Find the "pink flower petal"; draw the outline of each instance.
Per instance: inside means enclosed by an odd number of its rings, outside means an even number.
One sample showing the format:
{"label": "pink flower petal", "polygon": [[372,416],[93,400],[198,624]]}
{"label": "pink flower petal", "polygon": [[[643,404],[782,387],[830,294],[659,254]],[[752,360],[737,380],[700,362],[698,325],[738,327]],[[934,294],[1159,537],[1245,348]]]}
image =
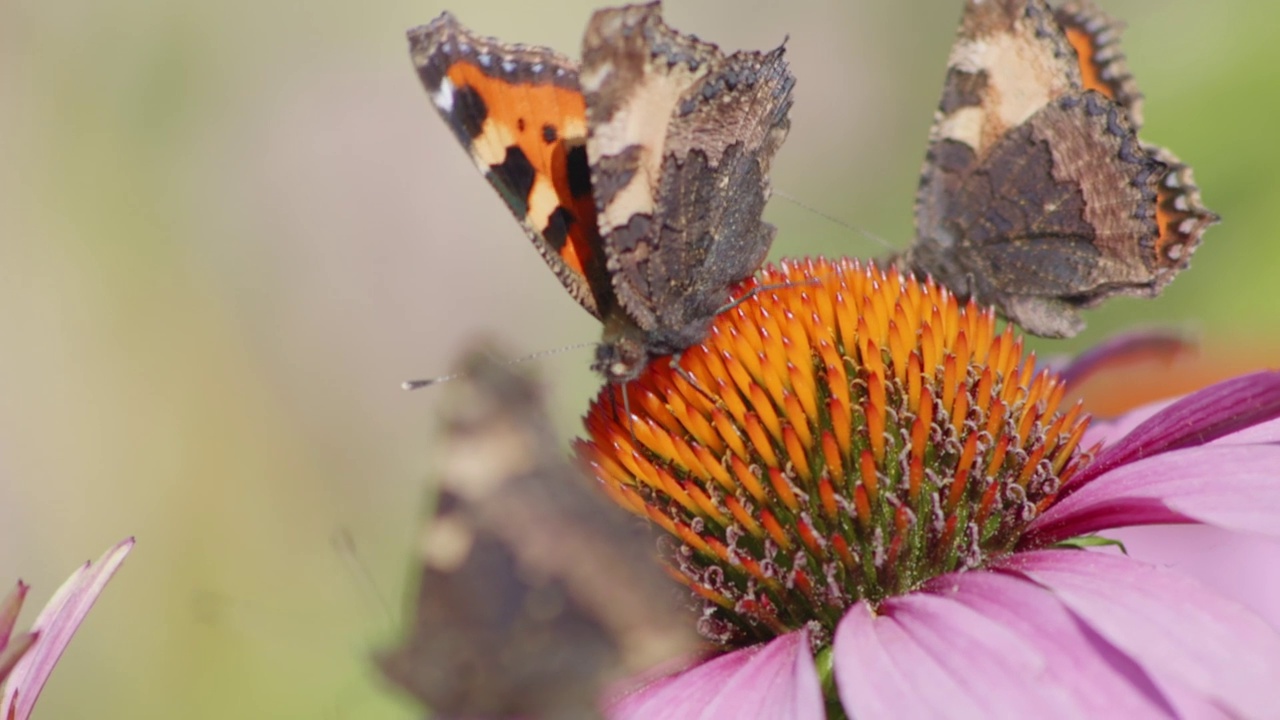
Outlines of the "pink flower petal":
{"label": "pink flower petal", "polygon": [[0,604],[0,650],[5,649],[9,642],[15,624],[25,598],[30,587],[19,579],[14,590]]}
{"label": "pink flower petal", "polygon": [[1120,364],[1153,358],[1170,362],[1182,353],[1194,350],[1197,344],[1183,333],[1173,329],[1161,328],[1147,328],[1128,331],[1111,337],[1063,363],[1055,363],[1058,374],[1069,387],[1074,387],[1100,370]]}
{"label": "pink flower petal", "polygon": [[3,695],[0,699],[0,717],[12,720],[26,720],[55,665],[81,622],[134,545],[134,538],[129,538],[110,549],[95,562],[88,562],[76,570],[55,593],[33,623],[32,630],[41,636],[33,649],[16,665],[5,686]]}
{"label": "pink flower petal", "polygon": [[1221,382],[1182,398],[1151,417],[1113,444],[1103,449],[1094,462],[1087,466],[1067,484],[1067,490],[1077,487],[1112,469],[1140,459],[1183,448],[1197,446],[1280,416],[1280,372],[1264,371],[1241,376]]}
{"label": "pink flower petal", "polygon": [[644,720],[650,718],[683,719],[750,718],[811,718],[818,720],[825,717],[824,702],[806,631],[797,631],[766,643],[723,655],[682,673],[659,680],[622,698],[611,706],[607,715],[613,720]]}
{"label": "pink flower petal", "polygon": [[1123,542],[1129,558],[1168,568],[1213,588],[1216,593],[1241,603],[1257,614],[1272,627],[1280,628],[1280,573],[1268,569],[1280,568],[1280,543],[1271,538],[1230,531],[1208,525],[1150,526],[1120,529],[1106,532],[1106,536]]}
{"label": "pink flower petal", "polygon": [[1216,440],[1213,444],[1255,444],[1280,443],[1280,419],[1277,419],[1258,424]]}
{"label": "pink flower petal", "polygon": [[1023,545],[1034,547],[1099,530],[1138,525],[1199,522],[1230,529],[1280,536],[1280,445],[1236,445],[1226,444],[1175,451],[1133,462],[1106,473],[1056,503],[1028,526]]}
{"label": "pink flower petal", "polygon": [[1016,634],[1041,656],[1045,672],[1024,679],[1033,686],[1041,685],[1070,699],[1073,714],[1078,717],[1125,716],[1149,717],[1173,712],[1167,700],[1142,668],[1130,658],[1080,622],[1053,595],[1042,587],[1016,576],[991,572],[965,572],[939,577],[925,586],[925,591],[946,596],[975,610],[989,621]]}
{"label": "pink flower petal", "polygon": [[[847,611],[837,628],[833,641],[833,671],[840,700],[848,715],[863,720],[903,717],[927,718],[937,716],[949,705],[957,717],[976,714],[980,707],[964,694],[964,685],[937,665],[925,648],[919,646],[903,629],[899,621],[888,615],[875,615],[868,603],[860,602]],[[928,693],[919,692],[920,687],[929,687]]]}
{"label": "pink flower petal", "polygon": [[1090,448],[1098,444],[1106,446],[1114,444],[1144,422],[1177,402],[1179,398],[1170,398],[1143,405],[1132,410],[1117,418],[1108,420],[1095,417],[1090,424],[1084,435],[1080,444],[1081,448]]}
{"label": "pink flower petal", "polygon": [[1044,657],[1015,634],[976,611],[952,600],[921,593],[889,599],[882,604],[874,617],[864,603],[854,607],[839,624],[835,637],[833,662],[838,693],[848,714],[861,720],[910,717],[1000,718],[1063,717],[1079,714],[1062,695],[1027,680],[1044,676],[1047,664]]}
{"label": "pink flower petal", "polygon": [[834,641],[834,673],[842,702],[849,715],[861,719],[916,717],[979,718],[1079,718],[1108,713],[1169,714],[1170,706],[1144,672],[1125,655],[1082,626],[1048,591],[1026,580],[984,572],[945,575],[929,583],[925,591],[886,600],[875,617],[864,603],[854,607],[839,626]]}
{"label": "pink flower petal", "polygon": [[1081,620],[1144,667],[1185,714],[1184,700],[1195,700],[1199,710],[1215,705],[1227,714],[1243,717],[1273,717],[1280,703],[1280,635],[1244,607],[1212,593],[1185,576],[1112,555],[1078,550],[1050,550],[1015,554],[1001,564],[1049,588]]}

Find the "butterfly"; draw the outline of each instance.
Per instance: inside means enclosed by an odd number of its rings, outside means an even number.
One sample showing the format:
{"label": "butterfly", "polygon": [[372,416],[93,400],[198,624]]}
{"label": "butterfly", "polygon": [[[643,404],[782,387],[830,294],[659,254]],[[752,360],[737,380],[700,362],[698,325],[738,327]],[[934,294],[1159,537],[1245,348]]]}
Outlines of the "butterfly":
{"label": "butterfly", "polygon": [[760,219],[770,192],[768,174],[772,160],[788,132],[793,83],[781,47],[769,52],[739,52],[726,56],[714,45],[674,30],[663,22],[658,3],[598,10],[587,25],[580,64],[548,48],[506,43],[474,35],[447,13],[408,33],[412,60],[435,108],[516,217],[535,247],[573,298],[604,325],[593,368],[613,383],[632,381],[656,357],[679,354],[704,338],[714,317],[729,305],[732,289],[755,273],[770,249],[776,229]]}
{"label": "butterfly", "polygon": [[949,62],[941,102],[936,112],[916,200],[916,243],[897,261],[922,275],[928,274],[960,296],[993,306],[1004,316],[1034,335],[1072,337],[1086,325],[1078,312],[1118,295],[1155,296],[1187,265],[1206,228],[1219,220],[1202,203],[1190,169],[1166,149],[1140,141],[1137,134],[1142,122],[1141,97],[1119,49],[1120,25],[1083,0],[1052,8],[1042,0],[967,0]]}
{"label": "butterfly", "polygon": [[401,646],[379,657],[385,675],[443,717],[595,717],[604,684],[696,651],[695,617],[682,606],[679,589],[658,566],[656,541],[649,528],[603,496],[596,485],[560,454],[537,386],[481,348],[468,352],[459,381],[452,384],[453,404],[444,419],[437,500],[419,541],[420,585],[411,628]]}

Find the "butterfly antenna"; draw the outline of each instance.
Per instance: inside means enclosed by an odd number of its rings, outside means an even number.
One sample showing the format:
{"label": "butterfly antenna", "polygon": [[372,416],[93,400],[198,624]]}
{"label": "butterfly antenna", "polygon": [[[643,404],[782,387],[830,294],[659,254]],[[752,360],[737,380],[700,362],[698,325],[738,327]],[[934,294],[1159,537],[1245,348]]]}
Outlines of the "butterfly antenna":
{"label": "butterfly antenna", "polygon": [[885,239],[863,228],[851,224],[841,219],[816,208],[781,190],[775,189],[773,194],[797,206],[867,239],[891,251],[898,252],[902,250]]}
{"label": "butterfly antenna", "polygon": [[[537,352],[517,358],[499,361],[505,365],[511,365],[559,354],[565,352],[595,346],[599,343],[586,342]],[[448,382],[461,377],[462,373],[454,373],[437,377],[405,381],[400,386],[405,390],[415,390]]]}
{"label": "butterfly antenna", "polygon": [[396,621],[390,606],[365,562],[360,557],[353,537],[348,529],[340,528],[331,536],[331,543],[336,553],[342,558],[357,581],[357,585],[365,591],[366,599],[381,611],[390,628]]}

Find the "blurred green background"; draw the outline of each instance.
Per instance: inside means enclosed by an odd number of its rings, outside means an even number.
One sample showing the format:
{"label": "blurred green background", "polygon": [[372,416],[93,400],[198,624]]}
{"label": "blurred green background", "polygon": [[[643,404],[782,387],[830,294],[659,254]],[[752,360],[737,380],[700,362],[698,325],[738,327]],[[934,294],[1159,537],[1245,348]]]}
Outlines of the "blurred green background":
{"label": "blurred green background", "polygon": [[[450,8],[478,32],[575,51],[592,3],[503,1],[342,3],[5,0],[0,7],[0,577],[33,582],[28,619],[74,566],[131,533],[140,544],[74,641],[36,710],[42,718],[410,718],[412,707],[385,694],[367,662],[371,650],[390,641],[397,625],[443,392],[403,393],[401,379],[446,372],[466,337],[489,332],[518,355],[598,338],[598,327],[565,294],[429,106],[407,57],[402,31]],[[1272,364],[1279,355],[1280,185],[1280,42],[1280,3],[1115,0],[1103,6],[1130,23],[1125,48],[1147,98],[1145,139],[1168,145],[1194,167],[1207,203],[1226,220],[1210,232],[1193,265],[1158,301],[1119,300],[1090,315],[1090,330],[1074,344],[1039,345],[1050,353],[1076,349],[1134,323],[1169,322],[1198,332],[1204,345],[1199,362],[1173,368],[1157,384],[1170,392],[1201,376]],[[773,47],[786,35],[798,84],[791,136],[775,165],[775,187],[902,247],[910,240],[912,195],[960,4],[949,0],[757,1],[668,2],[671,24],[731,48]],[[772,257],[810,253],[883,256],[882,247],[784,200],[774,199],[768,214],[782,231]],[[548,382],[561,433],[570,434],[595,384],[585,349],[531,362]]]}

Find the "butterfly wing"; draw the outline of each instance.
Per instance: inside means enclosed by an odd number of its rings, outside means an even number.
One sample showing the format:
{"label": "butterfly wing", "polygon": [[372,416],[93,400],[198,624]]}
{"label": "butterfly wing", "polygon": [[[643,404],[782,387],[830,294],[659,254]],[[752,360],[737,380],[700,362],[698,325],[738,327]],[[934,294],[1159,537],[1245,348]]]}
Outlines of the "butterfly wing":
{"label": "butterfly wing", "polygon": [[768,172],[771,161],[786,135],[793,83],[781,47],[769,53],[741,52],[725,57],[716,46],[675,31],[663,23],[657,3],[598,11],[589,23],[584,42],[582,77],[589,128],[588,151],[600,227],[617,301],[633,323],[647,332],[653,351],[671,352],[700,341],[715,313],[728,302],[730,287],[753,274],[767,255],[776,229],[760,220],[769,193]]}
{"label": "butterfly wing", "polygon": [[601,315],[601,294],[610,292],[605,274],[587,163],[585,110],[576,64],[551,49],[503,43],[471,33],[446,12],[430,23],[407,32],[412,59],[434,106],[488,180],[506,202],[536,248],[572,296],[598,319]]}
{"label": "butterfly wing", "polygon": [[[1054,9],[1054,17],[1077,56],[1084,87],[1101,93],[1124,108],[1136,133],[1143,124],[1142,95],[1128,69],[1120,44],[1124,25],[1108,16],[1087,0],[1073,0]],[[1166,148],[1143,142],[1143,148],[1149,155],[1165,165],[1167,170],[1157,186],[1156,219],[1158,234],[1149,254],[1161,287],[1170,281],[1176,273],[1188,267],[1190,257],[1199,244],[1206,229],[1220,219],[1203,204],[1191,169]]]}
{"label": "butterfly wing", "polygon": [[1200,205],[1189,171],[1166,152],[1140,143],[1129,112],[1139,110],[1139,97],[1113,46],[1115,28],[1080,2],[1061,10],[1060,20],[1042,0],[968,0],[954,47],[917,197],[917,241],[905,258],[913,269],[930,274],[957,293],[990,305],[1031,333],[1056,337],[1076,335],[1084,324],[1077,311],[1118,294],[1155,296],[1181,268],[1213,216]]}

